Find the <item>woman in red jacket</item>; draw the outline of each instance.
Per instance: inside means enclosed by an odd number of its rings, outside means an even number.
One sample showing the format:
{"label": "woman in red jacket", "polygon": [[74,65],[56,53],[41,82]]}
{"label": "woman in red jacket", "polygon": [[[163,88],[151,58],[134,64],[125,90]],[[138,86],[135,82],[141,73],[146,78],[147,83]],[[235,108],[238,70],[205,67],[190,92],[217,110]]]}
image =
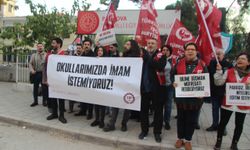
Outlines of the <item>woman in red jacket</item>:
{"label": "woman in red jacket", "polygon": [[[178,139],[176,142],[175,147],[180,149],[183,145],[185,148],[185,150],[192,150],[192,146],[191,143],[197,122],[197,118],[198,116],[203,103],[203,98],[201,97],[175,97],[175,101],[177,109],[177,135]],[[184,45],[184,58],[180,59],[178,63],[176,65],[173,70],[173,75],[182,75],[195,74],[206,73],[208,72],[204,62],[197,57],[197,51],[198,53],[197,45],[194,43],[188,43]],[[178,85],[174,81],[173,86],[176,88]]]}
{"label": "woman in red jacket", "polygon": [[[245,118],[247,113],[250,113],[250,106],[232,106],[226,105],[226,97],[224,97],[221,108],[221,118],[217,134],[217,141],[214,147],[215,150],[220,150],[222,141],[223,133],[224,130],[229,121],[231,116],[234,111],[235,113],[235,128],[231,146],[230,149],[233,150],[238,150],[237,144],[240,138],[243,128]],[[226,83],[244,83],[248,85],[250,85],[250,72],[249,68],[250,62],[250,55],[246,53],[241,53],[237,56],[236,61],[236,66],[232,68],[227,70],[223,75],[222,70],[221,64],[217,64],[217,70],[214,76],[214,79],[215,85],[222,85]]]}

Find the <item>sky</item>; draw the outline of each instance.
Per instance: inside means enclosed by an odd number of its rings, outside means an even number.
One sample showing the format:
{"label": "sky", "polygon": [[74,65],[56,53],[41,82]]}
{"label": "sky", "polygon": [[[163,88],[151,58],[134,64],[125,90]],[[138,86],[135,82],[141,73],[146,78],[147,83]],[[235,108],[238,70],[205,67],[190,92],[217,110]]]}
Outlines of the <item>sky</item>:
{"label": "sky", "polygon": [[[32,0],[32,2],[36,4],[38,3],[47,5],[49,9],[55,7],[59,9],[63,8],[66,10],[70,11],[74,0]],[[25,5],[25,0],[17,0],[17,6],[19,6],[19,8],[16,12],[17,17],[18,16],[22,16],[31,15],[29,7],[26,3]],[[118,8],[118,10],[131,9],[140,9],[137,7],[139,6],[134,3],[128,0],[120,0],[120,4]],[[168,5],[176,2],[176,0],[156,0],[155,3],[156,10],[157,9],[163,9]],[[100,10],[104,10],[108,7],[107,6],[99,4],[99,0],[86,0],[91,3],[90,11],[91,10],[95,10],[98,8],[102,9]],[[220,7],[229,7],[233,0],[217,0],[217,6]],[[237,5],[233,5],[233,7],[237,8]]]}

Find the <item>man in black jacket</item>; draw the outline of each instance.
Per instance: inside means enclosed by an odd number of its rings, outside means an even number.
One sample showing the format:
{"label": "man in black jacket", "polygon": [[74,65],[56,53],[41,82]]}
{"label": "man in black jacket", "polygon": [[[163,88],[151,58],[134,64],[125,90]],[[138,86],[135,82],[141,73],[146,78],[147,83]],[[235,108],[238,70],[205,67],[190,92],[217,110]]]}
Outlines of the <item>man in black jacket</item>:
{"label": "man in black jacket", "polygon": [[166,62],[166,58],[165,55],[160,56],[160,54],[158,50],[157,49],[157,40],[153,39],[149,39],[147,42],[147,48],[148,56],[149,54],[147,61],[149,62],[145,62],[143,63],[148,65],[144,66],[148,73],[148,78],[147,76],[149,83],[147,85],[152,87],[147,87],[150,89],[147,93],[142,95],[141,108],[141,133],[140,133],[138,138],[140,139],[144,139],[147,135],[149,126],[148,115],[150,105],[150,101],[152,101],[154,109],[154,119],[153,123],[154,127],[154,133],[155,141],[159,143],[161,142],[161,133],[163,121],[163,110],[164,102],[163,98],[164,96],[160,94],[166,91],[163,90],[165,89],[160,86],[156,72],[158,70],[163,70],[165,66]]}
{"label": "man in black jacket", "polygon": [[[50,120],[58,118],[59,121],[65,124],[67,121],[64,116],[65,106],[65,100],[63,99],[53,98],[49,98],[50,104],[52,109],[52,113],[47,118],[47,120]],[[64,50],[61,49],[63,44],[63,43],[62,39],[58,38],[54,38],[52,41],[51,45],[53,48],[53,49],[49,55],[64,55]],[[47,81],[47,66],[48,60],[46,60],[44,68],[45,76],[45,83],[48,87],[49,88]],[[58,115],[58,108],[59,110],[59,118]],[[47,57],[49,57],[48,55]]]}
{"label": "man in black jacket", "polygon": [[[214,58],[213,61],[212,59],[209,66],[210,82],[211,94],[212,112],[213,123],[212,124],[209,128],[205,129],[208,131],[217,131],[219,120],[219,113],[221,105],[221,103],[225,93],[225,85],[221,86],[216,86],[214,83],[214,75],[216,71],[217,62]],[[232,66],[232,64],[227,61],[226,60],[224,57],[224,51],[222,50],[217,50],[216,54],[220,64],[221,64],[223,72],[229,68],[233,67]]]}
{"label": "man in black jacket", "polygon": [[111,57],[119,57],[118,45],[116,42],[115,44],[111,44],[109,47],[109,52],[108,56]]}
{"label": "man in black jacket", "polygon": [[[87,120],[89,120],[93,118],[93,104],[89,104],[81,102],[80,105],[80,111],[74,115],[77,116],[82,116],[86,115],[86,112],[88,112],[87,116]],[[83,51],[81,56],[88,57],[94,57],[95,55],[91,48],[92,44],[92,41],[89,39],[85,39],[83,42]]]}

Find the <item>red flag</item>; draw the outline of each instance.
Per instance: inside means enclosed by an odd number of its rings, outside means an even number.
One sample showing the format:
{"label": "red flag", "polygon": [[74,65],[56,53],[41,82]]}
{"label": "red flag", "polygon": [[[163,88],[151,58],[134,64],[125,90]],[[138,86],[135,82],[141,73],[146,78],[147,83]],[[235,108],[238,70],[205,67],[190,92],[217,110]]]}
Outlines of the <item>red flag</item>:
{"label": "red flag", "polygon": [[114,5],[111,3],[107,12],[104,22],[102,29],[102,31],[103,31],[114,28],[114,26],[117,21],[117,17],[115,12]]}
{"label": "red flag", "polygon": [[199,34],[197,38],[196,43],[197,43],[201,58],[204,60],[206,64],[210,64],[209,63],[213,56],[214,58],[215,51],[215,47],[220,48],[222,48],[222,44],[220,34],[220,23],[222,15],[221,11],[219,10],[214,6],[212,4],[209,0],[196,0],[195,3],[197,12],[197,16],[199,27]]}
{"label": "red flag", "polygon": [[81,38],[79,37],[77,37],[74,41],[73,43],[78,44],[82,43],[81,42]]}
{"label": "red flag", "polygon": [[170,45],[171,46],[173,50],[172,54],[175,56],[179,56],[183,54],[184,52],[184,44],[188,43],[189,42],[195,42],[195,38],[190,31],[189,32],[177,18],[172,26],[170,33],[166,42],[166,45]]}
{"label": "red flag", "polygon": [[154,1],[156,0],[143,0],[139,16],[138,22],[135,39],[141,46],[146,46],[146,43],[148,39],[152,39],[153,38],[157,40],[158,42],[158,47],[162,46],[161,45],[160,33],[158,27],[158,25],[156,19],[158,15],[156,10],[154,6]]}

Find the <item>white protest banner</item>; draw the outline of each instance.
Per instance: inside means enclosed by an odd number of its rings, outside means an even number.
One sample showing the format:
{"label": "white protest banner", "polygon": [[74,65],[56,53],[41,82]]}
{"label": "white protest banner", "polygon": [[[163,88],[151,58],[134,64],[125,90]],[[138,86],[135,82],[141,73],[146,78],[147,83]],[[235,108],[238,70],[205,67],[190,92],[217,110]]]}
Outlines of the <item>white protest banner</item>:
{"label": "white protest banner", "polygon": [[243,83],[226,83],[226,105],[230,105],[245,106],[250,106],[250,87],[247,86]]}
{"label": "white protest banner", "polygon": [[176,97],[209,97],[210,95],[210,89],[209,74],[207,73],[203,73],[201,74],[193,74],[179,75],[175,75],[175,83],[177,83],[177,87],[175,88],[176,92]]}
{"label": "white protest banner", "polygon": [[109,58],[85,57],[67,56],[51,55],[49,58],[47,72],[48,76],[49,92],[49,97],[54,98],[59,98],[73,100],[77,101],[108,106],[136,110],[140,110],[141,99],[140,94],[140,90],[142,67],[142,58]]}
{"label": "white protest banner", "polygon": [[116,43],[117,43],[115,33],[113,28],[111,29],[109,29],[101,32],[97,34],[96,39],[96,40],[101,46],[105,46],[110,45]]}

